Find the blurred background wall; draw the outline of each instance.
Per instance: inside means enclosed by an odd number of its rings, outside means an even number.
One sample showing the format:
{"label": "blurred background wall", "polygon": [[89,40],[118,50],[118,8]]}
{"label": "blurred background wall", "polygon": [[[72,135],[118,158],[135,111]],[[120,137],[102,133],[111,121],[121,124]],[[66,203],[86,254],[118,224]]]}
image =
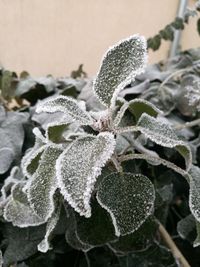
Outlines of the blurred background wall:
{"label": "blurred background wall", "polygon": [[[6,68],[19,72],[26,70],[35,76],[50,74],[57,76],[67,75],[77,68],[80,63],[84,63],[84,70],[90,75],[94,75],[98,69],[102,55],[108,47],[118,41],[119,39],[127,37],[135,33],[139,33],[147,37],[152,36],[175,18],[179,0],[0,0],[0,64]],[[200,38],[197,33],[196,28],[195,19],[191,19],[189,26],[187,26],[182,35],[182,49],[200,46]],[[166,58],[169,48],[169,43],[164,42],[158,52],[150,52],[149,57],[150,63]],[[191,0],[189,2],[192,6],[195,1]]]}

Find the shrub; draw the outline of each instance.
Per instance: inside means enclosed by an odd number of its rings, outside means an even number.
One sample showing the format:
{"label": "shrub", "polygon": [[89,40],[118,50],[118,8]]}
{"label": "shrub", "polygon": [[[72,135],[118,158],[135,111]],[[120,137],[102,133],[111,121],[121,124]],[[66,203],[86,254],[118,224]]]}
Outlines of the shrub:
{"label": "shrub", "polygon": [[[27,73],[23,73],[19,79],[15,73],[1,70],[2,105],[0,114],[1,124],[1,161],[0,168],[3,184],[1,190],[0,208],[2,241],[1,246],[3,253],[4,267],[14,263],[18,266],[65,266],[66,262],[72,266],[154,266],[189,266],[165,228],[169,231],[185,254],[186,248],[191,242],[195,247],[199,245],[200,198],[199,139],[199,105],[200,101],[199,84],[199,50],[189,51],[166,63],[168,70],[163,70],[161,65],[150,66],[145,70],[147,58],[145,38],[135,35],[121,41],[107,51],[103,58],[99,71],[93,84],[89,80],[67,78],[55,79],[50,76],[38,79],[31,78]],[[195,267],[200,263],[195,257],[188,257]],[[13,106],[18,111],[7,111]],[[175,234],[188,241],[182,241]],[[35,141],[31,132],[32,127]]]}

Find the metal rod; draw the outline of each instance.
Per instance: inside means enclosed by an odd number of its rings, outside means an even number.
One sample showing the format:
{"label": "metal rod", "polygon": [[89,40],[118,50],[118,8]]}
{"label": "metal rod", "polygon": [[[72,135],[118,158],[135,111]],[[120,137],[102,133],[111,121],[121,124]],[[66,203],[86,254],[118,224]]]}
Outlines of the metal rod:
{"label": "metal rod", "polygon": [[[169,56],[170,58],[175,56],[177,54],[180,42],[181,36],[181,31],[179,30],[175,30],[174,35],[174,39],[171,45],[170,52],[169,51]],[[183,18],[188,4],[188,0],[179,0],[179,4],[177,12],[177,17]]]}

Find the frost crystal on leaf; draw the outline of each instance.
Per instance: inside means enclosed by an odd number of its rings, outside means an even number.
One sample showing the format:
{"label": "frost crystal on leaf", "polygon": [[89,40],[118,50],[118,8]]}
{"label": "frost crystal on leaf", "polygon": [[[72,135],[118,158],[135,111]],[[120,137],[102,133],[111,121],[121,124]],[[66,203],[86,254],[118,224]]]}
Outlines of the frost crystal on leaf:
{"label": "frost crystal on leaf", "polygon": [[101,102],[108,107],[113,105],[120,90],[121,90],[135,78],[135,76],[143,72],[146,65],[147,58],[146,45],[146,41],[144,37],[138,35],[134,35],[130,37],[121,41],[114,46],[110,48],[104,56],[101,64],[100,69],[94,82],[93,88],[95,93]]}
{"label": "frost crystal on leaf", "polygon": [[155,196],[154,188],[152,184],[148,178],[140,174],[137,175],[129,173],[114,173],[104,178],[99,187],[97,194],[97,199],[99,203],[102,207],[108,211],[112,218],[116,236],[125,235],[131,233],[135,231],[140,227],[153,211]]}
{"label": "frost crystal on leaf", "polygon": [[57,183],[55,169],[55,164],[57,159],[62,152],[61,148],[56,147],[48,146],[43,153],[40,160],[39,165],[36,171],[26,186],[27,191],[28,199],[32,207],[38,215],[45,221],[49,218],[54,210],[54,202],[53,197],[55,192],[57,188]]}
{"label": "frost crystal on leaf", "polygon": [[59,219],[60,213],[60,208],[62,207],[58,206],[60,207],[56,208],[51,217],[47,222],[46,229],[46,233],[44,238],[38,245],[38,250],[44,253],[45,253],[50,249],[50,245],[49,240],[52,233],[55,227],[56,226]]}
{"label": "frost crystal on leaf", "polygon": [[4,266],[3,265],[3,258],[1,250],[0,251],[0,267]]}
{"label": "frost crystal on leaf", "polygon": [[170,126],[169,124],[163,123],[163,122],[152,117],[145,113],[140,117],[140,118],[137,125],[140,132],[141,132],[147,137],[155,143],[165,147],[174,148],[184,157],[187,170],[190,168],[192,161],[192,156],[190,148],[187,144],[178,138],[173,130]]}
{"label": "frost crystal on leaf", "polygon": [[64,96],[57,96],[57,97],[49,99],[38,104],[36,111],[37,113],[44,112],[52,113],[57,112],[62,112],[66,114],[66,115],[70,117],[74,120],[78,122],[82,125],[89,125],[93,124],[93,121],[90,115],[84,110],[79,106],[77,101],[71,98]]}
{"label": "frost crystal on leaf", "polygon": [[4,217],[6,221],[8,221],[12,222],[14,226],[22,227],[35,226],[44,223],[44,220],[38,216],[30,206],[30,205],[28,201],[26,193],[23,191],[24,183],[17,183],[19,184],[14,185],[11,191],[11,195],[4,209]]}
{"label": "frost crystal on leaf", "polygon": [[190,193],[189,196],[189,203],[190,209],[192,213],[198,222],[200,222],[200,168],[199,168],[196,166],[192,165],[192,166],[189,172]]}
{"label": "frost crystal on leaf", "polygon": [[84,137],[79,138],[72,143],[61,155],[57,161],[56,166],[57,175],[59,187],[64,197],[69,203],[80,215],[84,215],[86,217],[90,217],[91,215],[90,199],[94,186],[97,176],[99,176],[101,172],[101,168],[105,165],[107,161],[111,156],[114,150],[115,146],[115,142],[114,137],[111,133],[104,132],[96,136],[88,135]]}

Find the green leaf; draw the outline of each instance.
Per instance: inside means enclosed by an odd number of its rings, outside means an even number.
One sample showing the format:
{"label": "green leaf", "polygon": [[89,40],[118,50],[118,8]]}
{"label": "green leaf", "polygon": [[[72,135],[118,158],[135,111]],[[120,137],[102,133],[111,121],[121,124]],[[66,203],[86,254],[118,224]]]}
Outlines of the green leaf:
{"label": "green leaf", "polygon": [[3,215],[5,220],[11,222],[14,226],[23,227],[40,225],[40,224],[44,223],[44,220],[38,216],[30,206],[26,193],[24,193],[24,183],[18,183],[12,187],[11,194],[7,203],[4,209],[4,213]]}
{"label": "green leaf", "polygon": [[56,161],[59,156],[63,151],[60,147],[52,146],[48,146],[43,153],[40,160],[39,165],[36,171],[26,186],[27,190],[28,199],[32,207],[39,216],[45,221],[49,219],[52,214],[54,210],[54,194],[57,188],[56,172],[55,167]]}
{"label": "green leaf", "polygon": [[129,102],[129,106],[128,108],[131,113],[135,116],[136,122],[137,122],[143,113],[147,113],[149,115],[153,117],[157,117],[158,114],[162,114],[162,110],[161,112],[156,106],[149,102],[143,99],[142,99],[136,98],[138,99],[134,99]]}
{"label": "green leaf", "polygon": [[144,113],[140,118],[137,125],[140,132],[141,132],[152,141],[164,147],[174,148],[184,157],[185,161],[186,169],[188,170],[191,166],[192,160],[192,156],[190,148],[185,142],[179,139],[174,131],[169,124],[165,123],[162,121],[154,118]]}
{"label": "green leaf", "polygon": [[119,92],[134,79],[136,75],[140,74],[144,69],[146,65],[147,58],[146,51],[146,41],[144,37],[138,35],[134,35],[126,39],[122,40],[114,46],[110,48],[104,56],[101,64],[100,69],[94,82],[93,88],[95,93],[99,99],[101,103],[108,107],[114,104],[115,101]]}
{"label": "green leaf", "polygon": [[46,131],[46,135],[47,141],[49,141],[55,143],[61,143],[63,140],[63,135],[64,131],[68,128],[68,124],[67,124],[63,122],[64,123],[56,123],[48,124],[47,130]]}
{"label": "green leaf", "polygon": [[95,246],[106,244],[108,242],[116,239],[113,226],[112,221],[108,213],[107,213],[96,201],[91,203],[92,209],[92,217],[88,218],[81,217],[77,215],[77,235],[82,242],[90,245]]}
{"label": "green leaf", "polygon": [[89,125],[93,124],[93,121],[89,114],[79,106],[77,101],[71,98],[64,96],[58,96],[41,102],[37,105],[36,112],[38,113],[42,112],[53,113],[58,112],[62,112],[68,116],[70,118],[82,125]]}
{"label": "green leaf", "polygon": [[180,237],[183,239],[190,241],[194,241],[195,233],[196,223],[195,225],[195,220],[192,214],[189,214],[189,215],[179,221],[177,225],[177,231]]}
{"label": "green leaf", "polygon": [[154,188],[152,184],[148,178],[140,174],[122,173],[113,173],[105,178],[101,183],[98,189],[97,195],[97,199],[99,203],[102,207],[108,211],[112,218],[116,236],[124,235],[132,233],[138,229],[146,220],[153,211],[155,197],[155,193]]}
{"label": "green leaf", "polygon": [[93,191],[96,178],[100,175],[102,167],[104,167],[107,161],[113,153],[115,146],[115,142],[114,137],[111,133],[107,132],[103,132],[96,136],[88,135],[77,139],[70,145],[67,148],[61,155],[57,161],[56,166],[56,171],[58,180],[58,184],[61,191],[64,197],[68,202],[81,216],[90,217],[91,215],[90,199]]}
{"label": "green leaf", "polygon": [[148,41],[148,48],[150,48],[154,51],[158,50],[161,44],[161,37],[159,34],[153,37],[154,38],[149,38]]}
{"label": "green leaf", "polygon": [[173,27],[177,30],[183,30],[184,28],[184,23],[183,18],[179,17],[178,16],[172,24]]}

